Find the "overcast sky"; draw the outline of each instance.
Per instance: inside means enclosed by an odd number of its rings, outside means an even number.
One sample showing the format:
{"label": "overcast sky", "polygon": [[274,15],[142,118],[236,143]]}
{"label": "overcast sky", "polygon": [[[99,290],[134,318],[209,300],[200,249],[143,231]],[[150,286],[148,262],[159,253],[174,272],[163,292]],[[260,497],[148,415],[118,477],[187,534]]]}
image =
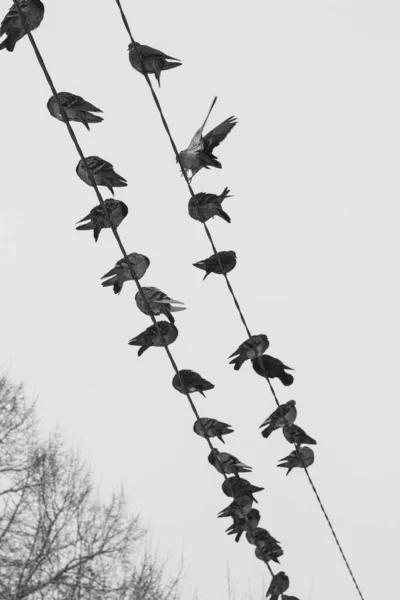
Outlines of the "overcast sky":
{"label": "overcast sky", "polygon": [[[294,398],[299,410],[297,423],[318,440],[315,463],[310,470],[366,598],[391,597],[397,587],[399,520],[398,447],[399,280],[400,42],[398,1],[204,1],[142,2],[124,2],[135,38],[182,60],[184,66],[164,73],[159,97],[179,149],[185,148],[204,118],[214,94],[219,97],[209,123],[211,128],[233,114],[240,122],[216,152],[224,169],[203,171],[193,179],[194,190],[219,193],[228,185],[233,196],[224,202],[232,224],[216,219],[210,225],[218,250],[236,250],[239,263],[230,276],[252,331],[269,335],[270,353],[296,369],[292,388],[275,385],[281,403]],[[15,379],[27,382],[29,392],[36,395],[44,429],[59,423],[70,441],[80,447],[101,480],[104,493],[122,483],[174,570],[182,551],[188,568],[184,600],[198,590],[200,600],[228,600],[226,574],[229,566],[238,598],[250,591],[259,600],[270,576],[245,540],[237,544],[223,532],[231,520],[215,518],[228,501],[221,491],[222,477],[207,463],[207,443],[192,432],[194,418],[186,399],[171,387],[172,369],[163,349],[150,349],[139,359],[127,342],[151,323],[134,305],[135,284],[127,284],[119,297],[100,286],[100,278],[121,256],[110,231],[103,231],[96,245],[91,233],[75,231],[75,225],[97,202],[94,192],[75,175],[79,158],[63,124],[50,117],[45,106],[51,93],[27,39],[18,43],[14,53],[0,53],[2,186],[0,224],[1,306],[0,362]],[[221,276],[206,279],[191,264],[213,253],[201,225],[187,216],[188,193],[144,79],[128,64],[128,39],[114,1],[74,0],[47,3],[45,19],[35,36],[58,90],[77,93],[104,110],[104,122],[87,132],[81,124],[73,125],[86,155],[96,154],[111,162],[130,185],[115,194],[131,211],[119,230],[128,252],[145,253],[152,261],[142,285],[156,286],[188,306],[177,318],[180,338],[170,347],[180,368],[194,369],[216,385],[206,398],[194,396],[200,414],[230,422],[236,433],[226,438],[226,449],[255,468],[250,481],[267,489],[258,496],[263,525],[283,544],[282,568],[291,576],[291,593],[303,600],[348,600],[358,597],[303,472],[296,470],[288,476],[275,463],[292,450],[279,432],[264,441],[257,428],[275,407],[267,385],[246,363],[237,374],[226,359],[247,336]],[[0,0],[1,16],[7,12],[11,0]]]}

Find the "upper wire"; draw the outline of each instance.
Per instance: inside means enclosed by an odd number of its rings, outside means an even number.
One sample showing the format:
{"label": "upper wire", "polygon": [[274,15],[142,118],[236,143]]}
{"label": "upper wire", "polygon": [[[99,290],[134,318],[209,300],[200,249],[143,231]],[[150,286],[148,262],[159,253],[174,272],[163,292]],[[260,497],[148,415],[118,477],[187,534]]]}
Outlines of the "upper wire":
{"label": "upper wire", "polygon": [[[130,27],[123,9],[120,0],[115,0],[120,11],[123,22],[133,45],[139,57],[141,63],[143,74],[148,85],[174,152],[177,161],[188,188],[191,196],[195,195],[189,179],[181,161],[178,150],[163,112],[161,105],[150,80],[149,76],[144,67],[140,50],[131,32]],[[328,524],[334,539],[359,595],[361,600],[365,600],[348,560],[345,555],[342,547],[313,481],[309,473],[296,444],[296,452],[304,470],[324,516]],[[204,228],[211,245],[216,256],[222,273],[239,314],[241,320],[246,330],[248,337],[252,337],[249,327],[229,278],[222,264],[214,241],[210,231],[206,223],[203,223]],[[281,410],[281,414],[285,422],[287,423],[283,410],[268,376],[263,363],[260,357],[258,357],[260,366],[268,383],[276,404]]]}

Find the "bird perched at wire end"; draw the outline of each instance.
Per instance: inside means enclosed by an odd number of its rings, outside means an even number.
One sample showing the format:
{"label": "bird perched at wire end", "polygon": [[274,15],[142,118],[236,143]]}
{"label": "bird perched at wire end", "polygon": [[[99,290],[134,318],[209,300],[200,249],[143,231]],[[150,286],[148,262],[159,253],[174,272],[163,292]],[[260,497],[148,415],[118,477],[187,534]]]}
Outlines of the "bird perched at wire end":
{"label": "bird perched at wire end", "polygon": [[208,462],[220,473],[233,474],[237,476],[239,472],[248,472],[252,471],[252,468],[239,461],[239,459],[229,453],[221,452],[220,453],[215,447],[212,452],[208,455]]}
{"label": "bird perched at wire end", "polygon": [[222,165],[213,154],[213,150],[223,141],[237,123],[237,119],[232,116],[210,131],[203,137],[203,130],[207,122],[211,112],[216,102],[217,98],[216,96],[212,103],[205,120],[201,126],[196,132],[187,149],[183,151],[179,152],[179,158],[182,168],[186,171],[191,170],[190,182],[194,176],[203,168],[209,169],[211,167],[222,169]]}
{"label": "bird perched at wire end", "polygon": [[273,576],[269,587],[266,594],[267,599],[270,595],[270,600],[278,600],[280,595],[284,592],[289,588],[289,577],[282,571]]}
{"label": "bird perched at wire end", "polygon": [[178,337],[178,331],[176,326],[166,321],[158,321],[159,335],[157,328],[154,324],[149,327],[144,331],[132,339],[128,343],[129,345],[140,346],[138,353],[139,358],[150,346],[161,347],[164,345],[162,337],[163,336],[166,347],[167,346],[173,343]]}
{"label": "bird perched at wire end", "polygon": [[243,515],[242,517],[234,515],[233,518],[233,523],[226,529],[227,535],[235,535],[235,542],[239,542],[241,537],[243,533],[247,531],[248,526],[247,521],[249,522],[250,527],[254,529],[257,528],[261,518],[260,513],[257,509],[252,508],[246,516],[247,520]]}
{"label": "bird perched at wire end", "polygon": [[[0,26],[0,37],[6,34],[7,38],[0,43],[0,50],[6,49],[10,52],[13,51],[17,42],[27,34],[21,21],[19,13],[14,3],[4,18]],[[28,29],[32,31],[39,26],[43,19],[45,9],[43,3],[39,0],[17,0],[20,8],[25,18],[25,22]]]}
{"label": "bird perched at wire end", "polygon": [[210,437],[208,438],[216,437],[223,443],[225,443],[222,436],[228,434],[233,433],[233,429],[230,425],[212,418],[204,418],[197,419],[193,427],[193,431],[198,435],[202,437]]}
{"label": "bird perched at wire end", "polygon": [[317,445],[317,443],[314,439],[307,435],[305,431],[301,428],[294,424],[289,425],[285,425],[283,428],[283,434],[285,438],[289,443],[298,445],[299,446],[303,444]]}
{"label": "bird perched at wire end", "polygon": [[[66,114],[68,121],[72,121],[81,122],[90,131],[89,123],[98,123],[103,121],[103,118],[97,115],[90,114],[93,112],[103,112],[79,96],[66,92],[59,92],[58,95],[61,104]],[[47,103],[47,107],[51,115],[61,122],[64,122],[64,117],[56,97],[52,96]]]}
{"label": "bird perched at wire end", "polygon": [[236,351],[231,354],[228,358],[236,357],[228,364],[233,364],[235,370],[239,370],[245,361],[262,355],[266,351],[269,346],[269,342],[268,337],[264,334],[260,334],[252,336],[238,347]]}
{"label": "bird perched at wire end", "polygon": [[[126,179],[119,175],[115,172],[112,164],[96,156],[88,156],[85,160],[97,186],[104,186],[108,188],[110,192],[114,195],[113,187],[124,187],[128,185]],[[93,186],[92,181],[83,161],[81,158],[76,168],[76,172],[80,179],[90,186]]]}
{"label": "bird perched at wire end", "polygon": [[202,270],[207,271],[203,279],[204,281],[208,275],[212,273],[219,274],[228,273],[233,270],[236,265],[237,261],[236,253],[233,251],[221,251],[212,255],[208,258],[193,264],[196,267]]}
{"label": "bird perched at wire end", "polygon": [[141,73],[145,72],[149,74],[154,74],[160,87],[160,77],[162,71],[181,66],[181,61],[163,53],[163,52],[146,45],[143,45],[136,42],[137,50],[134,43],[130,43],[128,47],[129,55],[129,61],[134,69]]}
{"label": "bird perched at wire end", "polygon": [[[116,262],[115,267],[106,273],[101,279],[107,279],[102,284],[103,287],[113,286],[113,290],[116,295],[120,293],[125,282],[133,279],[131,271],[124,257]],[[140,280],[146,272],[150,264],[150,260],[147,256],[133,252],[128,255],[129,262],[131,265],[138,281]]]}
{"label": "bird perched at wire end", "polygon": [[[284,371],[289,370],[293,370],[278,359],[270,355],[265,354],[258,359],[253,359],[252,362],[254,371],[260,376],[272,379],[274,378],[278,378],[284,386],[289,386],[293,383],[294,379],[292,375]],[[263,369],[260,364],[260,359],[262,361]]]}
{"label": "bird perched at wire end", "polygon": [[90,221],[75,228],[78,230],[93,230],[95,242],[98,240],[100,233],[103,228],[109,228],[111,227],[107,217],[106,210],[110,220],[117,229],[128,213],[128,207],[124,202],[113,199],[106,199],[105,202],[106,212],[101,204],[91,209],[90,213],[76,223],[81,223],[84,221]]}
{"label": "bird perched at wire end", "polygon": [[305,446],[297,449],[290,454],[279,461],[281,464],[276,465],[279,467],[287,468],[288,470],[286,474],[287,476],[293,468],[306,468],[310,466],[314,463],[314,453],[312,449],[307,446]]}
{"label": "bird perched at wire end", "polygon": [[200,376],[198,373],[191,370],[184,369],[179,371],[173,378],[172,383],[173,387],[178,391],[184,394],[186,393],[184,389],[181,384],[181,380],[182,380],[187,392],[190,393],[199,392],[205,397],[204,392],[213,389],[215,386],[211,383]]}
{"label": "bird perched at wire end", "polygon": [[277,429],[282,428],[286,425],[292,425],[297,417],[297,413],[296,404],[295,400],[291,400],[286,403],[281,405],[274,411],[264,421],[260,426],[260,429],[265,427],[267,428],[262,432],[262,436],[267,439],[271,434],[271,433]]}
{"label": "bird perched at wire end", "polygon": [[220,195],[209,193],[200,192],[192,196],[189,201],[188,208],[189,214],[193,219],[204,223],[211,218],[218,216],[220,217],[230,224],[231,220],[229,216],[222,208],[222,203],[226,198],[230,197],[229,192],[230,190],[226,187]]}
{"label": "bird perched at wire end", "polygon": [[[178,311],[186,310],[186,308],[182,302],[173,299],[156,287],[143,287],[142,290],[146,298],[150,308],[154,315],[165,315],[172,324],[175,320],[171,313]],[[135,302],[140,311],[147,315],[150,314],[140,292],[138,291],[135,296]],[[173,306],[176,304],[183,305],[181,306]]]}

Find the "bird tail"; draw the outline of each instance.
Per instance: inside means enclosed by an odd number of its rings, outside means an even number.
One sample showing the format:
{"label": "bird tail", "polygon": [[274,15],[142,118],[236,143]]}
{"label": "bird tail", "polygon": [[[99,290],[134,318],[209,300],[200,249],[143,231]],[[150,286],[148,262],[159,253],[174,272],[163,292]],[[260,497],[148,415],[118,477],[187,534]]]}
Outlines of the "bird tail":
{"label": "bird tail", "polygon": [[278,376],[281,382],[284,386],[288,386],[292,385],[294,381],[294,377],[290,374],[283,371],[278,375]]}
{"label": "bird tail", "polygon": [[98,115],[94,115],[90,113],[86,112],[87,113],[81,113],[80,116],[81,117],[81,121],[85,126],[88,130],[90,130],[89,123],[99,123],[103,121],[104,119]]}
{"label": "bird tail", "polygon": [[97,221],[93,229],[93,233],[95,241],[96,242],[97,242],[102,228],[101,220]]}
{"label": "bird tail", "polygon": [[240,531],[240,533],[239,531],[235,537],[235,542],[239,542],[241,537],[243,533],[243,531]]}
{"label": "bird tail", "polygon": [[[262,436],[267,439],[271,434],[274,430],[275,429],[274,426],[271,425],[267,427],[266,428],[263,432],[262,430]],[[279,466],[281,466],[280,464]]]}
{"label": "bird tail", "polygon": [[179,61],[180,62],[171,62],[165,63],[162,69],[163,70],[167,70],[173,68],[178,67],[182,65],[183,64]]}
{"label": "bird tail", "polygon": [[146,340],[146,342],[142,345],[138,351],[138,356],[140,357],[151,345],[151,344],[150,340]]}
{"label": "bird tail", "polygon": [[94,229],[94,227],[92,223],[90,221],[89,223],[83,224],[76,227],[76,230],[90,230]]}
{"label": "bird tail", "polygon": [[219,209],[218,213],[220,217],[226,221],[226,222],[231,223],[231,219],[227,213],[221,208],[223,207],[219,207]]}
{"label": "bird tail", "polygon": [[233,364],[234,366],[234,370],[239,370],[243,364],[245,360],[245,357],[243,357],[240,355],[238,356],[229,362],[229,364]]}
{"label": "bird tail", "polygon": [[106,281],[102,282],[102,286],[104,287],[113,286],[113,290],[115,294],[119,294],[121,292],[123,285],[123,281],[122,281],[115,275],[116,276],[112,277]]}
{"label": "bird tail", "polygon": [[221,195],[220,196],[220,202],[222,203],[226,198],[231,197],[233,197],[230,195],[230,191],[227,186],[223,191]]}
{"label": "bird tail", "polygon": [[6,49],[10,52],[13,52],[14,49],[16,44],[16,41],[14,40],[9,36],[0,44],[0,50],[5,49]]}

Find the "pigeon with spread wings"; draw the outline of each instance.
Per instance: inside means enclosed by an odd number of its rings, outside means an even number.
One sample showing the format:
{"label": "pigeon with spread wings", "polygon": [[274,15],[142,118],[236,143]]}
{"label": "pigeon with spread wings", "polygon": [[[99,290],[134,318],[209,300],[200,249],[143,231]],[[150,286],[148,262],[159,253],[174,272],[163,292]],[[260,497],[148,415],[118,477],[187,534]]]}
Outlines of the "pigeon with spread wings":
{"label": "pigeon with spread wings", "polygon": [[179,158],[182,168],[186,171],[191,171],[191,175],[190,180],[203,168],[209,169],[211,167],[222,169],[221,164],[213,153],[213,151],[226,137],[237,123],[237,120],[233,115],[221,123],[216,127],[203,136],[203,130],[207,122],[211,112],[216,102],[217,98],[216,96],[212,103],[205,120],[201,126],[196,132],[187,149],[179,152]]}

